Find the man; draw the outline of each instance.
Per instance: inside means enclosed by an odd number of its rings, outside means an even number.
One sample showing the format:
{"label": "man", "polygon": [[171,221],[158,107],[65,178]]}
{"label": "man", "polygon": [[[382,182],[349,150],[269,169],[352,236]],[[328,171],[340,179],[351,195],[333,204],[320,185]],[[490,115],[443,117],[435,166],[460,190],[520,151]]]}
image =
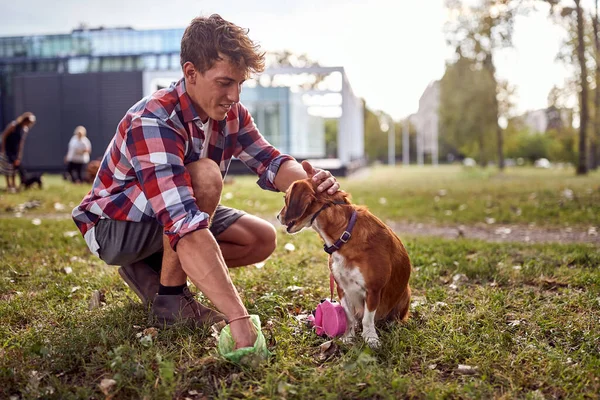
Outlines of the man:
{"label": "man", "polygon": [[[105,154],[91,190],[73,212],[73,217],[91,250],[109,264],[120,265],[119,273],[145,304],[152,302],[152,312],[158,321],[168,325],[180,319],[201,323],[211,323],[224,319],[228,320],[237,347],[253,346],[256,333],[238,293],[230,278],[227,268],[252,264],[266,259],[276,247],[276,232],[271,224],[259,218],[219,205],[223,178],[233,157],[237,157],[259,176],[258,184],[263,189],[284,191],[296,180],[311,176],[320,183],[320,190],[337,191],[340,186],[329,172],[314,169],[307,163],[301,164],[272,147],[259,133],[249,113],[239,101],[242,84],[250,73],[264,70],[264,55],[247,35],[247,31],[217,16],[195,18],[184,33],[181,43],[181,62],[184,78],[170,87],[141,100],[127,112]],[[199,288],[221,313],[201,306],[187,290],[187,277]]]}

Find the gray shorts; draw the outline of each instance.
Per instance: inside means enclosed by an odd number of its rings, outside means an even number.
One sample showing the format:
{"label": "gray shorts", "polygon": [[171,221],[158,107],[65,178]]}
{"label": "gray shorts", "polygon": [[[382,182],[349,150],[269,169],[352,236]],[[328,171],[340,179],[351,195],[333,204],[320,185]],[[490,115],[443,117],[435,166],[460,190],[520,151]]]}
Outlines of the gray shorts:
{"label": "gray shorts", "polygon": [[[95,226],[95,234],[99,247],[99,257],[109,265],[126,265],[143,260],[156,253],[163,252],[163,226],[156,221],[142,222],[136,222],[101,219]],[[218,236],[246,213],[236,209],[218,205],[209,230],[218,241]]]}

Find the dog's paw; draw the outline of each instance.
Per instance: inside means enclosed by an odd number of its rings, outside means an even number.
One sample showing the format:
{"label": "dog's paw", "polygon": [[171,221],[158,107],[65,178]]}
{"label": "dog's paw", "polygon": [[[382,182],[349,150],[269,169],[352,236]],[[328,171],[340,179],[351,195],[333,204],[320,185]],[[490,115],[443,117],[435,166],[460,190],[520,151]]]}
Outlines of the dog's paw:
{"label": "dog's paw", "polygon": [[342,342],[345,344],[349,344],[353,342],[355,337],[355,334],[353,330],[349,332],[348,332],[341,337]]}
{"label": "dog's paw", "polygon": [[367,344],[370,348],[375,349],[379,348],[380,344],[381,344],[379,338],[376,336],[367,336],[369,337],[364,337],[364,339]]}

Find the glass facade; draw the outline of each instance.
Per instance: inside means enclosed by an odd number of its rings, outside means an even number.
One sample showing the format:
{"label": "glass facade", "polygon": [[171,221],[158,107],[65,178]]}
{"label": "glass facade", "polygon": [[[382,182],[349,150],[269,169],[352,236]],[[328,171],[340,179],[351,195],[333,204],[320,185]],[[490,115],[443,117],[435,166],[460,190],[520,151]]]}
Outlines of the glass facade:
{"label": "glass facade", "polygon": [[20,36],[16,37],[0,37],[0,123],[4,124],[12,118],[13,84],[13,75],[23,73],[69,73],[73,74],[95,72],[166,70],[175,70],[180,69],[179,55],[181,38],[185,29],[136,30],[129,28],[99,28],[97,29],[77,29],[68,34]]}
{"label": "glass facade", "polygon": [[59,58],[85,56],[89,57],[152,54],[179,53],[181,39],[184,29],[168,29],[140,31],[128,28],[101,29],[76,29],[71,34],[49,35],[40,35],[0,38],[0,62],[15,61],[19,59]]}

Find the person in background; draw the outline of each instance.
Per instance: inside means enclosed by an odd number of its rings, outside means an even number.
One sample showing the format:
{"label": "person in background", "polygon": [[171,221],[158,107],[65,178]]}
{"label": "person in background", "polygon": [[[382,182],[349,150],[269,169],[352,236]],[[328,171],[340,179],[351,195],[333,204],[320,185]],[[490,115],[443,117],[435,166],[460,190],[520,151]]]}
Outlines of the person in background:
{"label": "person in background", "polygon": [[68,144],[68,151],[63,161],[67,164],[67,171],[73,183],[80,183],[84,181],[84,168],[90,162],[91,147],[91,143],[87,137],[87,132],[85,127],[81,126],[77,126],[74,131],[73,135]]}
{"label": "person in background", "polygon": [[26,136],[36,122],[36,118],[34,114],[30,112],[25,112],[15,120],[8,124],[2,135],[2,140],[0,148],[0,172],[6,176],[7,190],[10,193],[17,193],[16,176],[21,163]]}

